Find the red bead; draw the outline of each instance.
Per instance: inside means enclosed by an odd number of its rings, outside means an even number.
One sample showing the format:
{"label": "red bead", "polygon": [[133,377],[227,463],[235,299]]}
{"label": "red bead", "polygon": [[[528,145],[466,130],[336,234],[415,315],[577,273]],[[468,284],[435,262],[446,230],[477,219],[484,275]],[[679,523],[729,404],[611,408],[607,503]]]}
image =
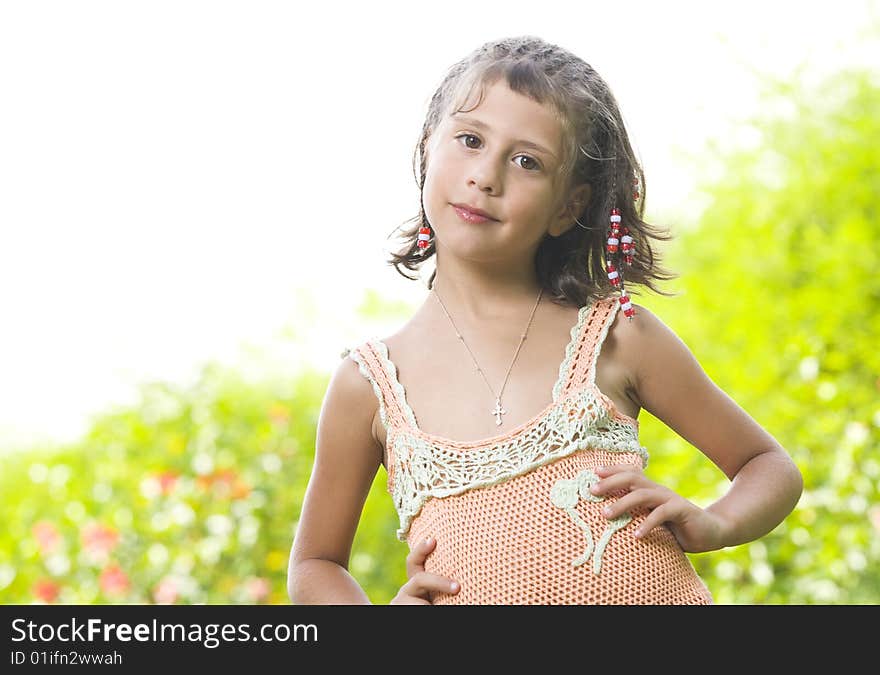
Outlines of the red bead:
{"label": "red bead", "polygon": [[430,228],[424,226],[419,229],[419,234],[429,234],[431,233]]}
{"label": "red bead", "polygon": [[620,285],[621,280],[620,275],[617,271],[616,267],[609,261],[607,264],[607,275],[609,280],[612,285],[616,287]]}
{"label": "red bead", "polygon": [[611,211],[611,215],[620,215],[620,211],[617,207],[613,207]]}

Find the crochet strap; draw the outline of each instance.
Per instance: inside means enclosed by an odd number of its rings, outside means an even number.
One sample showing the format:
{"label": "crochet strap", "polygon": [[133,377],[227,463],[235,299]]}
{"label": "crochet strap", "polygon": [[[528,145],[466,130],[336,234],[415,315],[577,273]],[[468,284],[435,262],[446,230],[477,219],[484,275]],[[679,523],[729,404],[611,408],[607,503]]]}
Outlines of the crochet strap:
{"label": "crochet strap", "polygon": [[[398,380],[395,366],[389,359],[384,343],[373,340],[369,340],[343,354],[358,363],[360,372],[371,384],[378,400],[381,420],[387,430],[389,426],[398,427],[406,424],[415,426],[415,421],[411,411],[408,406],[402,405],[405,399],[401,385]],[[384,364],[390,364],[387,368]]]}
{"label": "crochet strap", "polygon": [[586,321],[581,335],[567,365],[569,377],[562,395],[585,386],[595,387],[596,366],[600,352],[611,326],[620,307],[619,301],[615,298],[610,298],[596,301]]}

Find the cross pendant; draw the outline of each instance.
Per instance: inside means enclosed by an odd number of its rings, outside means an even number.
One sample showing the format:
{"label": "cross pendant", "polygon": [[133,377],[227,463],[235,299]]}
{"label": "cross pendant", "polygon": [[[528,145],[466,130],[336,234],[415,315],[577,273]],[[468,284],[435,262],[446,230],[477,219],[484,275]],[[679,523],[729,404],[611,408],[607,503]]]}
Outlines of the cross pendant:
{"label": "cross pendant", "polygon": [[501,415],[506,413],[507,411],[502,408],[501,405],[500,399],[496,399],[496,404],[495,409],[490,413],[496,416],[496,425],[502,425]]}

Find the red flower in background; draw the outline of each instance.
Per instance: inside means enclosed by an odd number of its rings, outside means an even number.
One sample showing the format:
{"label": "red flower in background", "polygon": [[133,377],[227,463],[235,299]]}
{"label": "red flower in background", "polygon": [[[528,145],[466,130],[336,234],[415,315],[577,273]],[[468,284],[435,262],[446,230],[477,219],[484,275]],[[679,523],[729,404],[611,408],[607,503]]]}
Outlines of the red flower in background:
{"label": "red flower in background", "polygon": [[55,601],[60,591],[60,587],[56,582],[46,579],[36,581],[32,588],[32,594],[39,600],[45,603],[51,603]]}
{"label": "red flower in background", "polygon": [[250,494],[251,488],[247,483],[239,479],[237,479],[234,483],[231,490],[231,495],[233,499],[241,499],[246,497]]}
{"label": "red flower in background", "polygon": [[32,534],[36,540],[38,548],[43,555],[51,553],[57,549],[61,542],[61,537],[59,532],[53,523],[44,520],[35,523],[32,529]]}
{"label": "red flower in background", "polygon": [[246,497],[250,494],[251,488],[249,484],[242,480],[234,470],[230,469],[223,470],[200,476],[196,479],[196,483],[201,489],[206,490],[212,489],[218,496],[239,499]]}
{"label": "red flower in background", "polygon": [[178,585],[174,578],[170,577],[164,577],[154,586],[153,594],[155,602],[159,604],[172,604],[178,599]]}
{"label": "red flower in background", "polygon": [[270,585],[267,579],[260,577],[250,577],[245,583],[245,588],[248,598],[253,602],[259,602],[267,598],[270,592]]}
{"label": "red flower in background", "polygon": [[167,495],[172,492],[177,482],[179,475],[173,471],[167,470],[157,474],[156,478],[158,481],[162,494]]}
{"label": "red flower in background", "polygon": [[117,596],[125,594],[131,585],[128,577],[122,569],[116,564],[111,564],[102,570],[99,580],[100,587],[103,593],[110,596]]}
{"label": "red flower in background", "polygon": [[119,540],[119,534],[114,528],[97,523],[90,523],[84,527],[81,533],[81,543],[85,551],[94,557],[105,558],[112,552]]}

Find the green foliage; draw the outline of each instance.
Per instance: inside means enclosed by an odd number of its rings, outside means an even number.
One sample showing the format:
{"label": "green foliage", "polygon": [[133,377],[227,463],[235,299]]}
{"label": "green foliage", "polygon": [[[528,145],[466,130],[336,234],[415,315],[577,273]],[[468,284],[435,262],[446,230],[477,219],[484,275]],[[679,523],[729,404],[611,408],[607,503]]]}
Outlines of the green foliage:
{"label": "green foliage", "polygon": [[[815,91],[783,84],[768,97],[768,110],[788,105],[789,115],[771,114],[753,123],[763,139],[756,148],[718,157],[722,173],[703,188],[709,208],[669,246],[667,263],[681,274],[681,296],[638,301],[658,313],[688,344],[710,377],[788,449],[805,476],[805,496],[786,521],[759,542],[691,557],[719,603],[880,603],[880,513],[878,448],[880,361],[876,348],[880,286],[876,274],[880,233],[876,197],[880,192],[880,89],[865,73],[843,73]],[[144,387],[141,404],[98,417],[87,436],[73,446],[0,455],[0,601],[80,603],[286,603],[286,564],[314,457],[315,429],[328,375],[307,370],[291,381],[250,383],[235,373],[212,366],[189,388],[158,383]],[[375,603],[386,604],[404,582],[407,547],[393,536],[398,525],[381,468],[372,486],[354,542],[350,570]],[[727,480],[704,456],[644,411],[640,438],[651,454],[648,475],[704,505],[726,490]],[[399,310],[368,293],[363,310],[373,314]]]}
{"label": "green foliage", "polygon": [[[880,599],[880,517],[878,444],[880,371],[877,337],[880,333],[880,280],[876,274],[880,261],[877,197],[880,186],[880,89],[868,73],[849,71],[811,90],[779,82],[767,97],[768,109],[789,111],[760,117],[753,123],[763,139],[756,148],[721,157],[724,175],[703,187],[709,205],[699,223],[683,232],[670,252],[671,265],[681,274],[681,296],[649,303],[690,346],[708,374],[787,449],[805,476],[805,492],[796,510],[773,533],[752,544],[693,557],[698,569],[722,603],[877,603]],[[685,495],[708,501],[718,495],[728,482],[705,459],[645,412],[641,439],[653,453],[649,474]]]}
{"label": "green foliage", "polygon": [[288,555],[314,452],[314,432],[327,376],[306,372],[293,382],[248,384],[235,373],[209,366],[198,382],[188,389],[155,384],[144,387],[141,405],[100,416],[81,443],[52,451],[22,452],[0,456],[3,527],[0,531],[0,600],[6,604],[41,600],[65,603],[286,603],[286,574]]}

